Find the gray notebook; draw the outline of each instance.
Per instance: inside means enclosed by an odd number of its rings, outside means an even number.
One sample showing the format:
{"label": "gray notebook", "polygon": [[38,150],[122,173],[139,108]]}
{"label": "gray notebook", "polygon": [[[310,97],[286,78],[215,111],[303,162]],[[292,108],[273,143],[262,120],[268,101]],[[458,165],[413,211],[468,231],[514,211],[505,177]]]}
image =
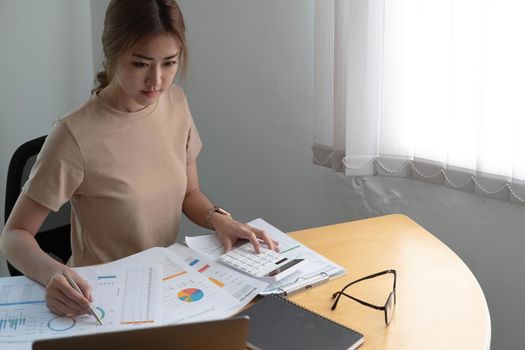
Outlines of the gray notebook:
{"label": "gray notebook", "polygon": [[316,350],[320,349],[347,350],[355,349],[364,342],[364,336],[357,332],[311,311],[287,299],[276,295],[268,295],[240,314],[250,316],[250,324],[248,334],[248,342],[262,349],[280,350],[289,349]]}

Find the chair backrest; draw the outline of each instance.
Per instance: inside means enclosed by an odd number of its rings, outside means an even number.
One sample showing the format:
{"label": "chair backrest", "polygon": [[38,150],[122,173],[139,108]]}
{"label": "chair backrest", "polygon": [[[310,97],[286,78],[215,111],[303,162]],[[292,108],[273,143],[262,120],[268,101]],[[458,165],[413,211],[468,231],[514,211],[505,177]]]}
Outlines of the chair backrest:
{"label": "chair backrest", "polygon": [[[35,238],[42,249],[54,258],[62,262],[66,263],[71,255],[70,220],[70,214],[71,210],[69,201],[55,213],[52,210],[40,228]],[[6,188],[5,211],[5,222],[6,222],[21,192],[21,190],[28,178],[31,170],[47,136],[43,136],[27,142],[22,145],[16,150],[11,159],[8,170]],[[22,274],[17,270],[8,262],[8,268],[12,277]]]}

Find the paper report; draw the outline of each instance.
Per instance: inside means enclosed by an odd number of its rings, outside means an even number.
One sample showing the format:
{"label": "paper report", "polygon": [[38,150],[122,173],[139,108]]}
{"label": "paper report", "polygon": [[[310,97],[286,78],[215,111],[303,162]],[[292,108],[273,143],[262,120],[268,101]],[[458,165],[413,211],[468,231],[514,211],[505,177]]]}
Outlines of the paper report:
{"label": "paper report", "polygon": [[163,324],[171,324],[193,322],[223,318],[230,316],[240,309],[237,299],[198,272],[189,267],[186,262],[170,250],[165,248],[150,248],[150,249],[129,257],[121,259],[109,264],[136,263],[148,263],[161,264],[163,269],[162,282],[162,294],[161,303]]}
{"label": "paper report", "polygon": [[208,258],[189,248],[180,244],[175,244],[167,248],[178,254],[176,256],[182,258],[187,265],[202,275],[218,287],[223,289],[238,301],[233,312],[237,312],[254,298],[267,287],[268,283],[256,279],[234,270]]}
{"label": "paper report", "polygon": [[[271,238],[278,241],[281,256],[291,259],[306,259],[306,264],[302,268],[293,274],[277,282],[270,283],[260,294],[268,294],[279,293],[283,289],[293,288],[295,285],[303,283],[303,281],[311,279],[324,273],[332,279],[342,276],[346,274],[346,270],[328,259],[317,253],[268,223],[262,219],[256,219],[247,224],[265,231]],[[195,237],[186,236],[185,240],[187,245],[193,250],[202,254],[212,261],[217,261],[218,257],[224,252],[221,244],[214,233]]]}
{"label": "paper report", "polygon": [[94,300],[92,304],[104,324],[100,326],[92,315],[84,315],[76,317],[68,316],[57,316],[48,309],[45,302],[45,290],[43,286],[25,277],[0,278],[0,343],[22,343],[44,338],[59,337],[120,329],[135,325],[152,325],[160,320],[160,291],[156,282],[160,274],[160,266],[138,267],[131,267],[127,266],[107,268],[102,266],[79,268],[75,269],[92,287]]}

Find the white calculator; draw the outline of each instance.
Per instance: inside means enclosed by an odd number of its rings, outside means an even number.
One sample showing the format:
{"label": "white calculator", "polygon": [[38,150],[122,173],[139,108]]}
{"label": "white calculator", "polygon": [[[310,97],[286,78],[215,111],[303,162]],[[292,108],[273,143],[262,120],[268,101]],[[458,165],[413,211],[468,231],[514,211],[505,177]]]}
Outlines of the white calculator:
{"label": "white calculator", "polygon": [[285,257],[274,251],[264,247],[260,246],[260,253],[256,254],[253,246],[249,241],[235,248],[230,251],[219,256],[218,261],[232,268],[257,278],[266,278],[273,281],[277,281],[291,274],[301,268],[305,259],[292,259]]}

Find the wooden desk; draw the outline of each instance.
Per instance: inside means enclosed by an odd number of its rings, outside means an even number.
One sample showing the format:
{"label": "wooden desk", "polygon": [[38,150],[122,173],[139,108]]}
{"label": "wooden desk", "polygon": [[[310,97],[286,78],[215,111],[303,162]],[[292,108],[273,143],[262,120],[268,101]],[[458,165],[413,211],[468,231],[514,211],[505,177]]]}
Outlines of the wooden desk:
{"label": "wooden desk", "polygon": [[[325,316],[365,334],[365,343],[358,349],[418,349],[489,349],[491,333],[490,316],[484,295],[475,277],[458,256],[434,236],[406,216],[400,215],[391,215],[381,217],[294,232],[289,235],[349,270],[348,275],[292,296],[291,299]],[[336,311],[331,311],[332,293],[355,279],[387,269],[397,269],[397,302],[394,318],[389,326],[385,326],[383,313],[361,305],[347,298],[341,298]],[[391,274],[362,282],[348,289],[347,293],[379,305],[383,305],[391,289],[393,276]]]}

